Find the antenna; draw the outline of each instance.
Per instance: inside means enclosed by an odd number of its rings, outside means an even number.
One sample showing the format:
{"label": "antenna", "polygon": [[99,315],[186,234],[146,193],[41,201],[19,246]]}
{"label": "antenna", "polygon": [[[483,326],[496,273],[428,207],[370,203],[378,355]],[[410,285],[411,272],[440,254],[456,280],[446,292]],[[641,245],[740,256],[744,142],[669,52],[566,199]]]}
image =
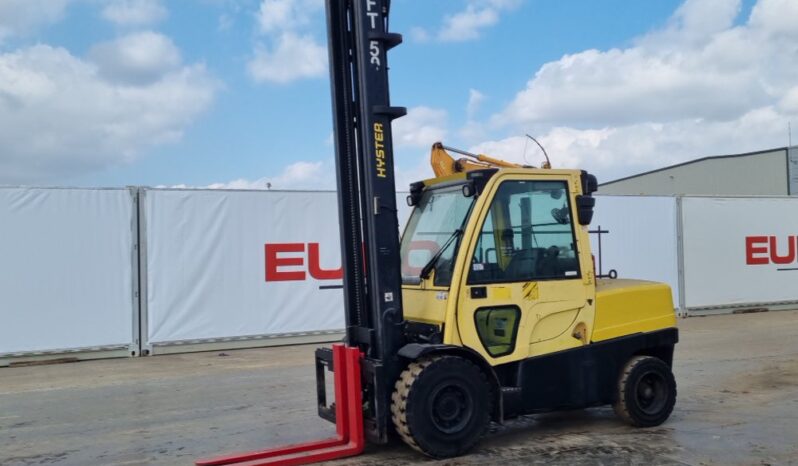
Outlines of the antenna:
{"label": "antenna", "polygon": [[525,143],[523,152],[523,156],[524,162],[528,162],[526,158],[528,143],[528,139],[525,139]]}
{"label": "antenna", "polygon": [[545,168],[551,168],[551,165],[549,157],[544,147],[539,143],[537,139],[528,134],[526,134],[527,137],[533,141],[539,146],[543,153],[546,159],[546,164],[542,167]]}
{"label": "antenna", "polygon": [[790,148],[792,147],[791,130],[791,121],[788,120],[788,148]]}

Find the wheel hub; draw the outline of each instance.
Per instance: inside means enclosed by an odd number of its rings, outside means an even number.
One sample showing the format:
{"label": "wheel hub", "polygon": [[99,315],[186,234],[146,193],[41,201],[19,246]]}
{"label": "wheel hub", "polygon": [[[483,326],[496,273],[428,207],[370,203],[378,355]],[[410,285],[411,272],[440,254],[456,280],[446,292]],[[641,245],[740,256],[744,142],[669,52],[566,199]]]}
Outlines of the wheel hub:
{"label": "wheel hub", "polygon": [[473,401],[469,393],[460,386],[452,385],[446,385],[435,390],[430,397],[430,409],[433,423],[438,430],[447,433],[454,433],[460,431],[466,426],[473,415],[474,410]]}
{"label": "wheel hub", "polygon": [[639,406],[644,413],[651,415],[655,415],[665,406],[667,398],[667,388],[665,379],[660,374],[653,372],[649,372],[640,377],[636,389],[636,393]]}

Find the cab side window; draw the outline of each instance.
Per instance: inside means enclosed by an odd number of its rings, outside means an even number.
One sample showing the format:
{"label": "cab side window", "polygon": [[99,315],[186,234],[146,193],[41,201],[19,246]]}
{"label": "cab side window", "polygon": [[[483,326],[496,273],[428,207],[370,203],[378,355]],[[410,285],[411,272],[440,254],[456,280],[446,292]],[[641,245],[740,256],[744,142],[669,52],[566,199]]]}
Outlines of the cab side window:
{"label": "cab side window", "polygon": [[470,284],[580,278],[580,272],[567,185],[566,181],[505,181],[499,187],[480,232],[478,242],[472,258],[469,279]]}

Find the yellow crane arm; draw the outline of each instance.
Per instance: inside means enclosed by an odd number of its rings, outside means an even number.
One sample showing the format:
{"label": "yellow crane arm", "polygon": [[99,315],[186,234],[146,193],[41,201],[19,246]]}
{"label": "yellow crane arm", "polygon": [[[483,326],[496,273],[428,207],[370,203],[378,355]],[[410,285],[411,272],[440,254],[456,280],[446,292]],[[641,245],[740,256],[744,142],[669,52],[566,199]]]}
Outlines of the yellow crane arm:
{"label": "yellow crane arm", "polygon": [[[441,177],[451,175],[457,173],[465,172],[493,167],[512,168],[530,168],[522,165],[509,162],[498,159],[482,154],[475,154],[445,146],[441,142],[437,142],[432,146],[431,155],[431,164],[436,177]],[[455,160],[446,150],[467,156],[466,157]]]}

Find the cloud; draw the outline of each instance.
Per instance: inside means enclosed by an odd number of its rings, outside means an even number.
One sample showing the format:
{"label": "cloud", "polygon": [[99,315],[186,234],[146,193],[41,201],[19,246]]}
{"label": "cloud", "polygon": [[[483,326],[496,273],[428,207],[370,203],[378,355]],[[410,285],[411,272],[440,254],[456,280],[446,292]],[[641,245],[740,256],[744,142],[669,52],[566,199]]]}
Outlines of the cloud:
{"label": "cloud", "polygon": [[481,105],[484,101],[486,97],[479,91],[475,89],[469,89],[469,97],[466,110],[467,116],[469,120],[474,119]]}
{"label": "cloud", "polygon": [[435,142],[444,140],[446,138],[447,114],[445,110],[422,106],[419,106],[408,109],[407,115],[394,121],[392,126],[393,132],[393,141],[396,146],[430,147]]}
{"label": "cloud", "polygon": [[762,0],[753,8],[750,19],[750,26],[757,29],[770,36],[780,36],[785,39],[795,38],[797,34],[796,27],[796,20],[798,17],[798,4],[792,0]]}
{"label": "cloud", "polygon": [[[410,182],[432,177],[432,173],[428,160],[430,147],[435,142],[445,140],[448,114],[445,110],[421,106],[409,108],[407,115],[394,121],[392,125],[394,147],[404,149],[395,153],[395,173],[397,190],[406,190]],[[277,176],[269,176],[254,180],[242,179],[212,184],[206,187],[213,189],[291,189],[336,189],[336,182],[334,160],[314,162],[302,161],[287,165]],[[325,144],[332,145],[335,134],[331,134]]]}
{"label": "cloud", "polygon": [[[393,138],[395,147],[409,149],[395,156],[395,172],[398,189],[406,189],[409,182],[431,177],[432,173],[427,160],[429,149],[434,142],[444,140],[446,135],[447,115],[445,110],[421,106],[410,108],[407,115],[393,122]],[[269,176],[254,180],[242,179],[212,184],[206,187],[213,189],[270,189],[319,189],[336,189],[334,162],[330,160],[317,162],[301,161],[287,165],[277,176]],[[334,136],[332,133],[325,144],[332,145]]]}
{"label": "cloud", "polygon": [[413,40],[417,42],[427,42],[431,39],[431,35],[428,31],[421,27],[416,26],[409,29],[409,36]]}
{"label": "cloud", "polygon": [[168,15],[167,9],[161,4],[160,0],[109,0],[102,10],[102,17],[107,20],[118,25],[127,26],[138,26],[154,24],[165,19]]}
{"label": "cloud", "polygon": [[[325,161],[312,162],[306,161],[295,162],[287,166],[276,176],[269,176],[253,180],[242,178],[226,182],[215,183],[201,187],[209,189],[268,190],[336,190],[335,168],[334,161],[330,159]],[[431,178],[433,174],[429,164],[428,151],[416,157],[409,159],[402,157],[395,162],[395,172],[396,187],[398,191],[406,191],[411,183],[421,180]],[[169,187],[176,188],[192,188],[197,186],[179,185]]]}
{"label": "cloud", "polygon": [[[728,121],[696,122],[688,120],[668,124],[654,123],[640,123],[623,126],[592,129],[577,129],[569,127],[554,127],[537,137],[549,154],[555,168],[584,168],[601,175],[601,182],[652,168],[676,163],[699,156],[730,154],[786,145],[787,127],[784,117],[771,107],[751,110],[738,119]],[[472,151],[481,152],[514,162],[538,165],[545,159],[535,145],[526,141],[524,137],[513,137],[480,143],[472,147]]]}
{"label": "cloud", "polygon": [[[521,0],[468,0],[464,9],[456,13],[444,17],[443,22],[434,36],[437,40],[444,42],[461,42],[473,40],[479,38],[483,30],[497,24],[503,12],[516,8],[521,4]],[[416,27],[411,29],[411,36],[415,41],[424,42],[434,35],[422,28]]]}
{"label": "cloud", "polygon": [[702,45],[715,34],[728,30],[740,12],[741,3],[737,0],[686,0],[677,9],[668,21],[667,27],[659,31],[655,31],[640,39],[641,42],[655,48],[665,47],[672,48],[676,45],[680,46],[691,45]]}
{"label": "cloud", "polygon": [[250,75],[256,82],[269,82],[284,84],[301,79],[322,77],[326,75],[328,57],[326,47],[320,43],[307,31],[312,22],[325,7],[322,0],[262,0],[256,15],[257,26],[262,38],[256,42],[252,58],[247,62],[247,68]]}
{"label": "cloud", "polygon": [[168,37],[154,32],[146,31],[124,36],[113,41],[101,43],[93,46],[89,52],[89,57],[98,67],[100,74],[109,79],[129,83],[146,84],[157,80],[165,73],[179,67],[181,63],[180,51]]}
{"label": "cloud", "polygon": [[262,82],[266,81],[283,84],[304,78],[322,77],[327,73],[327,49],[320,45],[309,35],[298,35],[292,32],[285,32],[280,35],[275,44],[271,46],[260,44],[256,46],[254,57],[248,62],[247,67],[250,75],[255,81]]}
{"label": "cloud", "polygon": [[55,23],[62,19],[66,8],[71,0],[1,0],[0,5],[0,43],[9,38],[21,35],[30,34],[40,27]]}
{"label": "cloud", "polygon": [[259,30],[264,33],[281,32],[287,30],[296,30],[309,25],[313,16],[324,9],[324,2],[320,0],[263,0],[260,5],[258,12],[256,16]]}
{"label": "cloud", "polygon": [[[597,167],[613,177],[705,155],[740,152],[785,145],[787,120],[798,120],[798,62],[794,58],[798,52],[798,3],[784,0],[759,0],[745,23],[734,25],[740,10],[740,0],[687,0],[673,15],[666,27],[638,38],[630,48],[605,50],[586,50],[543,65],[507,107],[492,119],[492,123],[504,126],[517,134],[530,131],[544,143],[556,166],[582,166],[589,169]],[[487,144],[494,150],[511,147],[517,153],[518,137]]]}
{"label": "cloud", "polygon": [[[163,50],[153,54],[160,59],[132,64],[126,68],[115,68],[104,62],[105,52],[86,60],[75,56],[65,49],[48,45],[36,45],[0,55],[0,146],[2,150],[0,161],[0,183],[39,183],[97,170],[135,160],[147,147],[178,141],[186,128],[211,105],[219,85],[202,64],[181,65],[172,58],[163,60]],[[136,41],[128,37],[106,45],[108,54],[115,50],[121,54],[125,43]],[[168,39],[160,38],[157,42],[168,51]],[[142,70],[146,71],[147,80],[140,79]]]}
{"label": "cloud", "polygon": [[224,183],[215,183],[206,187],[212,189],[250,189],[263,190],[267,189],[280,190],[323,189],[335,189],[336,182],[334,172],[329,163],[323,162],[317,162],[299,161],[286,166],[279,175],[272,177],[266,177],[255,180],[239,179]]}
{"label": "cloud", "polygon": [[225,32],[231,30],[235,22],[234,18],[230,15],[226,13],[222,13],[218,18],[217,23],[217,30],[221,32]]}
{"label": "cloud", "polygon": [[498,12],[492,8],[477,8],[470,4],[465,10],[454,15],[447,17],[444,21],[444,26],[438,36],[440,40],[454,42],[473,40],[479,37],[480,29],[495,25],[498,22],[499,16]]}

